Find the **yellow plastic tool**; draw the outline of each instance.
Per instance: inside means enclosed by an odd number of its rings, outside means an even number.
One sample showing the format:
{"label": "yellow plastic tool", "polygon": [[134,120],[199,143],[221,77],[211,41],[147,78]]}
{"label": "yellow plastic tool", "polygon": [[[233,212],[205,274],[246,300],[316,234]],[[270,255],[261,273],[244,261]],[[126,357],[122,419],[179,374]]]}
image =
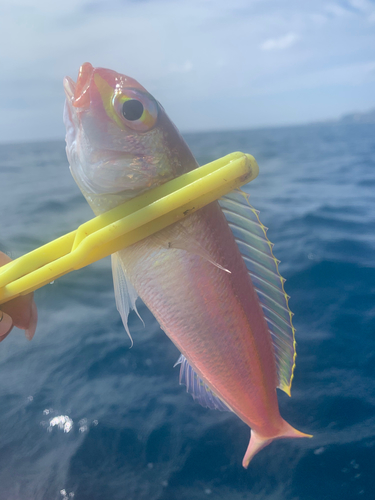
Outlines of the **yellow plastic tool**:
{"label": "yellow plastic tool", "polygon": [[0,304],[35,290],[73,270],[79,269],[132,244],[162,229],[257,177],[259,170],[255,159],[250,155],[236,152],[200,167],[126,202],[111,210],[86,222],[73,231],[11,262],[0,268]]}

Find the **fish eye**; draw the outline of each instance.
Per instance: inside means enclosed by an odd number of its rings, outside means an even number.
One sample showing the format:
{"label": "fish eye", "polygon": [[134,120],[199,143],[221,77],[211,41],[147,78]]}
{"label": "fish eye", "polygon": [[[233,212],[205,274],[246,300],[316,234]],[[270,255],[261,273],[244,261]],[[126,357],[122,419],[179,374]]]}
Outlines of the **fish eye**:
{"label": "fish eye", "polygon": [[114,108],[115,114],[114,119],[120,127],[134,130],[140,132],[146,132],[150,130],[156,125],[158,116],[159,108],[157,101],[149,94],[135,89],[125,88],[120,91],[115,93],[112,103]]}
{"label": "fish eye", "polygon": [[131,121],[139,120],[142,116],[144,111],[144,107],[142,103],[138,100],[134,99],[129,99],[123,103],[122,109],[122,113],[125,119]]}

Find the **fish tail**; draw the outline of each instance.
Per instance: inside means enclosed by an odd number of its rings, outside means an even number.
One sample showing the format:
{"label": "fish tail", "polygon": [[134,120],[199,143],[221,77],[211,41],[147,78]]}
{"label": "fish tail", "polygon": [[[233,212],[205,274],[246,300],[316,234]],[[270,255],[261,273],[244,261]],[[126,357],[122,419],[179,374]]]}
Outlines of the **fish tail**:
{"label": "fish tail", "polygon": [[280,433],[274,436],[270,437],[265,437],[260,434],[252,429],[251,432],[250,441],[243,460],[242,464],[244,468],[247,468],[252,458],[262,449],[272,442],[273,440],[281,438],[312,438],[313,436],[299,431],[295,429],[289,424],[283,420],[283,424]]}

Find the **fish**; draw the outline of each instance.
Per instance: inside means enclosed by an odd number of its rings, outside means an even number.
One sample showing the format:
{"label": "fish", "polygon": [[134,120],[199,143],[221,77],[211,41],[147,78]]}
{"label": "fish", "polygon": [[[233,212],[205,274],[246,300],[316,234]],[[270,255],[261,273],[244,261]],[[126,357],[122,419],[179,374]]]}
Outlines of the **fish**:
{"label": "fish", "polygon": [[[136,310],[136,300],[139,296],[158,321],[161,328],[180,351],[180,381],[197,402],[207,408],[234,412],[250,429],[250,439],[242,464],[246,469],[256,453],[276,439],[312,437],[295,429],[280,416],[276,388],[290,394],[296,355],[295,331],[284,287],[266,230],[244,192],[237,190],[189,215],[180,221],[112,255],[112,265],[116,304],[128,334],[128,316],[131,310]],[[64,80],[65,100],[66,150],[72,175],[96,216],[128,200],[198,167],[197,161],[161,104],[134,79],[109,69],[95,68],[88,62],[81,66],[76,82],[68,76]]]}

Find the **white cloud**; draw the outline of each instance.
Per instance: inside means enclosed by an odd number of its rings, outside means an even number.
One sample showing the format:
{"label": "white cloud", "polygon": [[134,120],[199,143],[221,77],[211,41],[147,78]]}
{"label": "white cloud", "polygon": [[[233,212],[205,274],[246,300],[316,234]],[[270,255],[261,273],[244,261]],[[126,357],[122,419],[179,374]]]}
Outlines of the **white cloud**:
{"label": "white cloud", "polygon": [[315,24],[322,25],[326,24],[328,21],[328,19],[326,15],[321,13],[317,13],[315,12],[310,15],[311,22],[312,20]]}
{"label": "white cloud", "polygon": [[278,38],[272,38],[268,39],[260,45],[260,48],[265,51],[276,50],[282,50],[290,47],[295,44],[299,37],[294,33],[290,33]]}
{"label": "white cloud", "polygon": [[294,91],[304,89],[312,89],[328,87],[335,87],[348,86],[357,87],[368,82],[375,82],[375,60],[363,63],[336,65],[322,69],[304,72],[298,75],[293,74],[280,79],[276,82],[271,80],[266,84],[254,89],[254,92],[261,94]]}
{"label": "white cloud", "polygon": [[349,4],[354,8],[359,10],[363,12],[366,12],[374,10],[374,5],[370,2],[367,0],[349,0]]}
{"label": "white cloud", "polygon": [[336,3],[328,3],[324,8],[328,13],[332,14],[337,17],[346,17],[351,15],[352,13],[347,9]]}
{"label": "white cloud", "polygon": [[364,15],[370,23],[374,23],[375,21],[375,7],[374,3],[367,0],[349,0],[350,5],[355,9]]}
{"label": "white cloud", "polygon": [[[198,124],[201,129],[213,123],[220,128],[235,126],[238,114],[242,112],[244,118],[240,126],[253,126],[261,123],[257,117],[265,115],[263,106],[273,100],[272,114],[267,119],[270,124],[288,118],[290,106],[281,110],[285,93],[297,91],[303,93],[303,101],[321,105],[325,98],[318,96],[331,84],[331,99],[337,99],[336,88],[355,86],[355,91],[348,90],[340,103],[343,113],[355,107],[366,83],[372,79],[371,62],[375,60],[374,28],[368,20],[375,19],[373,3],[366,0],[352,0],[340,3],[333,0],[316,0],[310,3],[291,0],[192,0],[184,3],[173,0],[138,1],[132,0],[68,0],[56,3],[49,0],[15,0],[0,6],[1,20],[0,45],[6,49],[0,52],[0,141],[49,136],[62,138],[61,115],[63,96],[61,81],[66,74],[76,78],[80,64],[87,60],[95,66],[108,67],[138,79],[168,110],[179,127],[192,130]],[[310,116],[303,106],[299,106],[292,119],[310,120]],[[232,113],[229,103],[225,113],[221,111],[225,103],[238,102]],[[369,107],[375,106],[375,97],[367,94]],[[257,100],[261,92],[265,99]]]}
{"label": "white cloud", "polygon": [[170,65],[169,70],[169,72],[174,73],[188,73],[193,70],[193,65],[191,61],[190,60],[186,60],[183,64],[174,64]]}

